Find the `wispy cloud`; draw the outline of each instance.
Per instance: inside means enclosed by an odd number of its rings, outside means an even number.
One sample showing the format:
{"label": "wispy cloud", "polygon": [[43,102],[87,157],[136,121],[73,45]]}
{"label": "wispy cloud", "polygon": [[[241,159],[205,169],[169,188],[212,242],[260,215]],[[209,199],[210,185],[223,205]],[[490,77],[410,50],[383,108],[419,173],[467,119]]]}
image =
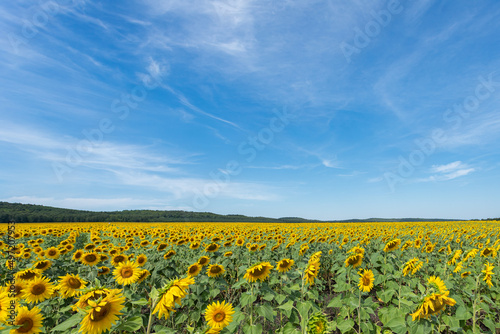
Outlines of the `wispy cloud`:
{"label": "wispy cloud", "polygon": [[477,170],[476,169],[465,164],[460,161],[456,161],[443,165],[433,165],[430,170],[431,173],[434,174],[427,178],[417,180],[420,182],[439,181],[443,181],[452,180],[460,177],[465,176]]}

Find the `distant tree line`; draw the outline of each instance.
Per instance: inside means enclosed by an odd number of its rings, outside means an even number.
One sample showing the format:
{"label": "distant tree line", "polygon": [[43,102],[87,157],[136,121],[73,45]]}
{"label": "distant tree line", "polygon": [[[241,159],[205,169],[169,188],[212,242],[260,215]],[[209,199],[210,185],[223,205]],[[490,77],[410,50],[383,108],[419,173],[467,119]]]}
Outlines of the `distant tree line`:
{"label": "distant tree line", "polygon": [[68,209],[58,208],[47,206],[4,202],[0,202],[0,223],[6,223],[13,220],[19,223],[58,222],[285,222],[290,223],[313,222],[302,218],[288,217],[276,219],[263,217],[250,217],[242,215],[221,215],[208,212],[195,212],[176,210],[169,211],[151,210],[131,210],[102,212]]}

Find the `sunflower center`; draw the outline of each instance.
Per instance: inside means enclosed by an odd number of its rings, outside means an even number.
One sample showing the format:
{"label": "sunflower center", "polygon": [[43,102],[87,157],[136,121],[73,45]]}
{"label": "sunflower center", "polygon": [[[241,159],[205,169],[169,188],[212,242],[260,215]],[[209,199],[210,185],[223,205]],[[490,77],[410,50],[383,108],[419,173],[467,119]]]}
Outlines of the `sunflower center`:
{"label": "sunflower center", "polygon": [[193,266],[189,268],[189,271],[190,275],[192,273],[197,273],[195,272],[199,269],[197,268],[199,267]]}
{"label": "sunflower center", "polygon": [[80,280],[79,280],[75,278],[71,277],[68,281],[69,288],[70,286],[72,289],[76,289],[80,288],[81,284]]}
{"label": "sunflower center", "polygon": [[132,276],[133,276],[133,270],[130,268],[126,268],[121,271],[121,276],[124,278],[128,278]]}
{"label": "sunflower center", "polygon": [[45,262],[40,262],[42,263],[38,263],[35,267],[37,269],[44,269],[44,268],[46,264]]}
{"label": "sunflower center", "polygon": [[224,321],[224,320],[226,316],[224,312],[220,312],[216,313],[213,317],[213,318],[216,322],[220,322]]}
{"label": "sunflower center", "polygon": [[286,268],[288,267],[290,262],[287,260],[283,260],[280,265],[281,268]]}
{"label": "sunflower center", "polygon": [[363,275],[362,280],[364,286],[369,286],[370,284],[370,278],[366,276],[364,276]]}
{"label": "sunflower center", "polygon": [[111,307],[110,303],[106,303],[106,305],[97,308],[100,308],[100,311],[96,311],[96,309],[95,308],[92,312],[91,321],[94,322],[98,322],[106,318],[106,317],[109,313]]}
{"label": "sunflower center", "polygon": [[49,250],[48,253],[48,255],[52,256],[56,255],[56,251],[54,250]]}
{"label": "sunflower center", "polygon": [[116,256],[114,260],[116,263],[122,262],[124,261],[124,257],[122,256]]}
{"label": "sunflower center", "polygon": [[252,273],[254,277],[258,277],[262,276],[265,272],[265,268],[264,267],[262,268],[254,268],[253,272]]}
{"label": "sunflower center", "polygon": [[46,288],[44,284],[35,284],[31,289],[32,294],[35,295],[42,295],[46,290]]}
{"label": "sunflower center", "polygon": [[93,254],[90,254],[85,256],[85,260],[89,262],[92,262],[96,261],[97,257]]}
{"label": "sunflower center", "polygon": [[35,272],[27,272],[23,274],[20,277],[21,279],[26,280],[30,280],[37,275],[36,274]]}
{"label": "sunflower center", "polygon": [[22,290],[22,287],[19,285],[15,285],[15,296],[21,295],[20,294]]}
{"label": "sunflower center", "polygon": [[216,249],[218,247],[214,245],[210,245],[207,249],[208,251],[212,251]]}
{"label": "sunflower center", "polygon": [[16,330],[19,333],[26,333],[30,332],[33,327],[34,323],[32,319],[30,318],[21,318],[17,324],[22,326]]}
{"label": "sunflower center", "polygon": [[221,267],[217,266],[213,267],[210,270],[211,273],[216,274],[221,272]]}

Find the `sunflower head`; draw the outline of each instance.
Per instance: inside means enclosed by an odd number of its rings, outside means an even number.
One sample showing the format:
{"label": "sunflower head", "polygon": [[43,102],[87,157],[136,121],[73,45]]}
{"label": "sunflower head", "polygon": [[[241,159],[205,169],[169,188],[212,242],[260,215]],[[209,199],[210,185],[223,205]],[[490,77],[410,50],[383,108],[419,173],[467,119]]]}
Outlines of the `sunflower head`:
{"label": "sunflower head", "polygon": [[354,268],[360,265],[361,265],[363,259],[363,255],[359,253],[355,253],[352,255],[348,256],[348,257],[345,261],[345,266],[347,267],[351,266]]}
{"label": "sunflower head", "polygon": [[44,301],[44,300],[52,297],[55,288],[52,284],[48,278],[41,276],[43,277],[37,277],[26,284],[26,289],[23,290],[23,298],[29,303],[38,303]]}
{"label": "sunflower head", "polygon": [[307,325],[307,333],[310,334],[324,334],[329,333],[332,331],[330,329],[331,325],[328,321],[326,315],[321,312],[319,312],[312,314],[310,318]]}
{"label": "sunflower head", "polygon": [[258,280],[264,281],[269,275],[270,271],[273,267],[269,262],[263,262],[254,265],[248,269],[247,270],[244,276],[245,279],[250,282],[254,282]]}
{"label": "sunflower head", "polygon": [[191,265],[190,265],[187,271],[187,275],[192,277],[197,276],[200,272],[202,268],[202,267],[199,263],[195,263]]}
{"label": "sunflower head", "polygon": [[294,264],[295,263],[294,260],[290,259],[282,259],[282,260],[278,262],[276,268],[280,273],[284,273],[290,270],[291,268]]}
{"label": "sunflower head", "polygon": [[206,256],[203,256],[199,258],[197,263],[202,266],[204,266],[208,265],[208,264],[210,260],[210,258]]}
{"label": "sunflower head", "polygon": [[224,328],[229,325],[232,320],[232,316],[235,312],[233,308],[231,303],[227,303],[224,301],[221,303],[217,301],[208,306],[205,311],[205,319],[210,327],[215,330],[220,330]]}
{"label": "sunflower head", "polygon": [[142,254],[137,257],[136,262],[139,266],[144,266],[142,265],[146,264],[147,260],[147,256],[143,254]]}
{"label": "sunflower head", "polygon": [[207,270],[207,275],[210,277],[217,277],[222,275],[225,271],[224,267],[221,265],[217,264],[213,264],[212,266],[211,264]]}
{"label": "sunflower head", "polygon": [[358,285],[360,290],[364,292],[370,292],[373,287],[374,279],[374,275],[372,271],[373,270],[369,270],[363,269],[365,270],[360,270],[359,275],[360,276]]}
{"label": "sunflower head", "polygon": [[41,310],[37,307],[33,307],[30,311],[27,306],[22,306],[18,308],[18,312],[13,324],[20,327],[16,329],[11,331],[11,333],[30,333],[28,334],[37,333],[41,333],[42,329],[42,322],[44,319],[43,315],[41,314]]}
{"label": "sunflower head", "polygon": [[139,278],[141,271],[138,266],[135,262],[127,261],[128,262],[123,262],[119,264],[113,272],[114,277],[117,283],[121,285],[128,285],[136,282]]}

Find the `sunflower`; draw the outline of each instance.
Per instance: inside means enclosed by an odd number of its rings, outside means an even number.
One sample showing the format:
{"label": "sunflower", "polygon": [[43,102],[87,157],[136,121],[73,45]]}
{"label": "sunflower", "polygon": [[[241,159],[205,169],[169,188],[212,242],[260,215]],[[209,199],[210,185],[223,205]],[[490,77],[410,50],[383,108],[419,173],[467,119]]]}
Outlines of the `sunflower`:
{"label": "sunflower", "polygon": [[209,265],[209,266],[206,272],[209,277],[217,277],[222,275],[225,271],[225,270],[223,266],[218,264],[213,264],[215,265]]}
{"label": "sunflower", "polygon": [[82,263],[89,266],[93,266],[100,262],[100,255],[94,252],[87,252],[82,255],[81,260]]}
{"label": "sunflower", "polygon": [[109,273],[110,272],[110,268],[109,268],[105,266],[100,266],[102,267],[98,267],[98,273],[97,271],[98,276],[105,275]]}
{"label": "sunflower", "polygon": [[7,291],[0,293],[0,323],[3,323],[8,316],[9,314],[10,299],[9,299]]}
{"label": "sunflower", "polygon": [[401,244],[401,240],[399,239],[396,239],[389,241],[385,246],[383,250],[384,252],[388,252],[393,251],[399,248],[400,244]]}
{"label": "sunflower", "polygon": [[114,278],[118,284],[123,285],[128,285],[137,282],[141,272],[138,266],[135,262],[128,261],[120,264],[118,266],[113,272]]}
{"label": "sunflower", "polygon": [[74,311],[83,310],[88,309],[90,301],[94,301],[102,300],[111,295],[117,295],[122,293],[122,290],[118,289],[97,288],[82,295],[79,299],[76,304],[72,306]]}
{"label": "sunflower", "polygon": [[220,247],[220,245],[215,243],[213,243],[209,244],[209,245],[205,247],[205,251],[208,252],[216,252]]}
{"label": "sunflower", "polygon": [[446,286],[445,285],[445,284],[440,277],[432,276],[428,279],[428,284],[435,288],[436,289],[441,293],[446,293],[444,292],[448,291]]}
{"label": "sunflower", "polygon": [[208,323],[211,328],[216,330],[220,330],[224,328],[229,325],[232,320],[232,316],[235,312],[233,308],[231,303],[227,303],[224,301],[221,303],[218,301],[211,304],[212,305],[208,305],[205,311],[205,319]]}
{"label": "sunflower", "polygon": [[497,253],[496,249],[491,247],[487,247],[483,249],[480,254],[481,257],[488,257],[486,256],[496,257]]}
{"label": "sunflower", "polygon": [[248,246],[248,250],[251,252],[254,252],[258,250],[259,246],[258,244],[251,244]]}
{"label": "sunflower", "polygon": [[363,259],[363,255],[359,253],[355,253],[355,254],[349,256],[345,261],[345,266],[347,267],[351,266],[354,268],[360,265],[361,265]]}
{"label": "sunflower", "polygon": [[15,274],[15,278],[26,282],[31,281],[41,276],[40,272],[38,270],[28,269],[24,269],[26,270],[19,271],[19,272]]}
{"label": "sunflower", "polygon": [[194,250],[199,248],[200,247],[200,243],[195,241],[196,242],[192,242],[189,247],[190,249]]}
{"label": "sunflower", "polygon": [[365,249],[361,247],[356,246],[352,248],[346,253],[351,253],[360,254],[364,255],[365,253]]}
{"label": "sunflower", "polygon": [[243,246],[245,243],[245,239],[243,238],[238,238],[236,241],[236,245],[239,246]]}
{"label": "sunflower", "polygon": [[325,334],[330,332],[329,324],[326,315],[321,312],[317,312],[312,315],[311,316],[308,322],[307,327],[307,333],[310,334]]}
{"label": "sunflower", "polygon": [[210,258],[206,256],[203,256],[199,258],[197,262],[199,265],[204,266],[208,265],[208,264],[210,260]]}
{"label": "sunflower", "polygon": [[166,243],[160,243],[157,248],[157,251],[161,251],[165,250],[168,246],[168,244]]}
{"label": "sunflower", "polygon": [[192,277],[197,276],[200,272],[202,268],[201,264],[195,263],[191,265],[190,265],[187,271],[187,275]]}
{"label": "sunflower", "polygon": [[149,276],[150,276],[150,272],[146,269],[143,269],[140,273],[139,277],[136,283],[138,284],[142,282]]}
{"label": "sunflower", "polygon": [[23,291],[23,298],[29,303],[38,303],[43,301],[51,297],[54,291],[54,287],[48,278],[41,276],[43,277],[38,277],[26,283],[26,287]]}
{"label": "sunflower", "polygon": [[96,247],[96,245],[92,243],[90,243],[84,246],[84,250],[87,251],[94,250]]}
{"label": "sunflower", "polygon": [[63,298],[67,298],[81,295],[83,292],[80,290],[84,289],[87,283],[77,275],[71,274],[67,274],[63,276],[58,277],[61,279],[59,283],[56,287],[61,295],[62,293]]}
{"label": "sunflower", "polygon": [[[114,255],[111,260],[111,264],[116,267],[117,266],[121,263],[124,262],[128,261],[128,256],[123,254],[117,254],[119,255]],[[111,256],[111,253],[110,254]]]}
{"label": "sunflower", "polygon": [[471,271],[467,271],[462,273],[461,272],[461,277],[464,278],[468,277],[471,273]]}
{"label": "sunflower", "polygon": [[18,308],[16,319],[15,317],[14,324],[16,326],[21,326],[21,327],[11,330],[9,334],[34,334],[42,332],[42,323],[44,319],[40,309],[37,307],[33,307],[30,311],[27,306],[23,306]]}
{"label": "sunflower", "polygon": [[294,260],[290,259],[283,259],[277,263],[276,268],[280,273],[284,273],[290,270],[291,268],[294,264],[295,263]]}
{"label": "sunflower", "polygon": [[10,297],[12,297],[16,299],[17,300],[21,300],[23,296],[27,285],[26,286],[26,282],[22,281],[15,281],[15,282],[12,287],[9,288]]}
{"label": "sunflower", "polygon": [[88,303],[90,308],[86,310],[87,314],[81,321],[81,327],[79,331],[88,334],[100,334],[109,330],[116,321],[121,313],[120,312],[124,306],[125,298],[120,294],[111,294],[100,301],[95,301],[89,300]]}
{"label": "sunflower", "polygon": [[493,284],[491,280],[492,279],[492,275],[494,275],[493,271],[494,267],[492,263],[491,265],[488,261],[486,264],[485,262],[485,269],[481,271],[481,272],[485,274],[483,281],[487,281],[486,282],[491,288],[493,285]]}
{"label": "sunflower", "polygon": [[456,304],[456,301],[448,296],[449,294],[449,290],[444,293],[434,293],[430,295],[425,297],[424,300],[420,306],[415,312],[411,314],[413,321],[423,318],[427,318],[432,315],[436,315],[442,311],[445,311],[446,305],[453,306]]}
{"label": "sunflower", "polygon": [[147,260],[147,256],[143,254],[142,254],[137,257],[136,262],[138,265],[139,266],[144,266],[142,265],[146,264]]}
{"label": "sunflower", "polygon": [[246,272],[244,276],[245,279],[250,282],[254,282],[258,280],[264,281],[269,275],[270,271],[273,267],[269,262],[261,262],[263,263],[256,264],[246,270]]}
{"label": "sunflower", "polygon": [[46,257],[52,259],[58,259],[60,255],[60,251],[56,248],[55,247],[51,247],[47,249],[46,248],[45,255]]}
{"label": "sunflower", "polygon": [[233,255],[232,251],[227,251],[229,252],[225,252],[223,256],[225,257],[229,257]]}
{"label": "sunflower", "polygon": [[365,270],[360,270],[359,274],[360,276],[358,285],[360,290],[364,292],[370,292],[373,287],[374,279],[374,275],[372,271],[373,270],[369,270],[363,269]]}
{"label": "sunflower", "polygon": [[35,263],[34,262],[33,269],[38,270],[42,272],[46,270],[51,267],[52,263],[50,260],[41,260],[43,261],[39,261]]}
{"label": "sunflower", "polygon": [[153,313],[158,313],[158,318],[161,319],[164,315],[166,319],[169,317],[170,313],[174,311],[175,304],[181,305],[181,299],[185,297],[187,293],[186,292],[190,285],[195,283],[194,278],[189,277],[178,280],[170,281],[165,287],[160,290],[163,291],[161,298],[154,308]]}
{"label": "sunflower", "polygon": [[166,260],[167,260],[174,256],[177,253],[173,250],[170,250],[164,254],[163,258]]}
{"label": "sunflower", "polygon": [[80,249],[76,251],[75,251],[72,257],[73,261],[77,262],[80,261],[82,256],[83,256],[84,252],[84,251]]}
{"label": "sunflower", "polygon": [[417,257],[410,259],[405,265],[403,269],[403,275],[406,276],[410,273],[413,275],[419,270],[420,270],[423,265],[423,262],[418,259]]}
{"label": "sunflower", "polygon": [[303,279],[308,281],[306,282],[310,284],[311,285],[315,284],[314,283],[314,278],[318,275],[320,268],[320,264],[319,260],[316,261],[309,261],[308,265],[305,270]]}

